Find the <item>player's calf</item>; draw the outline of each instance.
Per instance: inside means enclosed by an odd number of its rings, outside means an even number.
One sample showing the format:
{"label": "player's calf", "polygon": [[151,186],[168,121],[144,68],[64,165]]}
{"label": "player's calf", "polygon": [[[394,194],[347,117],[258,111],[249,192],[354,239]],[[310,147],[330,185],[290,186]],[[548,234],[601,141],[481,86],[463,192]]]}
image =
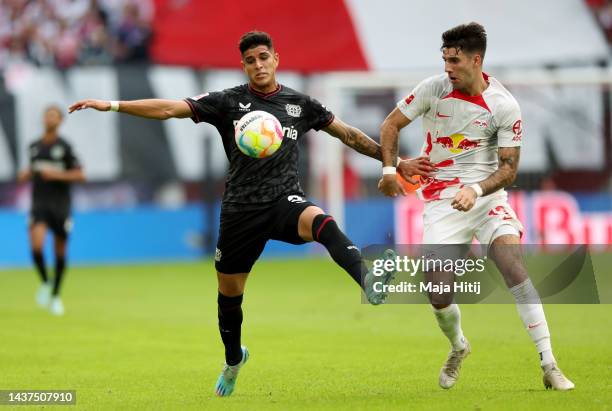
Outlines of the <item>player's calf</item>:
{"label": "player's calf", "polygon": [[236,365],[243,359],[243,353],[241,347],[241,326],[243,319],[242,305],[243,295],[232,297],[228,297],[218,292],[218,312],[219,330],[225,349],[225,355],[226,363],[230,365]]}
{"label": "player's calf", "polygon": [[363,288],[362,279],[365,274],[368,270],[362,260],[360,251],[346,236],[339,228],[332,216],[324,214],[319,214],[313,219],[312,228],[312,238],[324,246],[328,251],[333,260],[349,274],[358,285]]}

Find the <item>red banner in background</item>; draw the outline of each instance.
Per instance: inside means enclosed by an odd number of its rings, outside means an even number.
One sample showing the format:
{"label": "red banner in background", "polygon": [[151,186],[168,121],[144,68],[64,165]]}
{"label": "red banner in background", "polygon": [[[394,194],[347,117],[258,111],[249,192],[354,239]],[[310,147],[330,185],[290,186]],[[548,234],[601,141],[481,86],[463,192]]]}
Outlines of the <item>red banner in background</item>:
{"label": "red banner in background", "polygon": [[[526,231],[522,239],[522,243],[547,245],[558,244],[580,244],[603,245],[607,248],[612,248],[612,210],[607,212],[589,213],[581,212],[575,198],[570,194],[563,192],[510,192],[509,197],[509,202],[524,226]],[[395,238],[397,244],[420,244],[422,239],[422,221],[423,203],[414,194],[396,201],[395,206]]]}
{"label": "red banner in background", "polygon": [[240,68],[239,39],[245,32],[256,29],[268,32],[273,38],[276,50],[280,56],[280,69],[305,72],[341,70],[367,70],[368,67],[350,16],[342,0],[317,0],[289,2],[278,0],[261,0],[257,2],[235,1],[230,2],[206,0],[155,0],[156,11],[154,21],[154,37],[151,50],[152,59],[157,63],[183,65],[195,67]]}

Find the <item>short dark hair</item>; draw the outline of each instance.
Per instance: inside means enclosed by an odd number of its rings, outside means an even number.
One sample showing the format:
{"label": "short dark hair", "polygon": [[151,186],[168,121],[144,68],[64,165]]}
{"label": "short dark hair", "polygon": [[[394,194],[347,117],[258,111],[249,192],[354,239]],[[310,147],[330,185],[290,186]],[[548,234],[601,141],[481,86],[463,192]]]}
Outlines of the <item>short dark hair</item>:
{"label": "short dark hair", "polygon": [[262,31],[258,31],[250,31],[242,35],[239,42],[239,49],[242,54],[249,49],[258,46],[262,45],[267,46],[271,51],[273,48],[273,44],[271,36],[267,33]]}
{"label": "short dark hair", "polygon": [[59,105],[55,104],[51,104],[46,107],[44,111],[45,114],[49,112],[50,111],[56,111],[63,119],[64,113],[62,109]]}
{"label": "short dark hair", "polygon": [[487,39],[485,28],[480,24],[472,21],[471,23],[459,25],[446,31],[442,35],[442,41],[443,43],[441,49],[448,48],[456,48],[457,51],[461,50],[467,53],[471,53],[478,52],[483,59],[486,51]]}

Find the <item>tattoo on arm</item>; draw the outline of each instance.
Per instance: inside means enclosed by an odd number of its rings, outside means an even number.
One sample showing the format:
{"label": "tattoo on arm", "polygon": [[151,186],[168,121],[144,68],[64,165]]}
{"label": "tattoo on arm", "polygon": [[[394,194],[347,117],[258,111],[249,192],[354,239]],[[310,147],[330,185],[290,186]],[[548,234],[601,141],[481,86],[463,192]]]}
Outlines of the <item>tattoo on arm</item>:
{"label": "tattoo on arm", "polygon": [[360,130],[356,128],[343,123],[335,124],[336,120],[334,123],[326,128],[325,131],[337,138],[345,144],[360,153],[378,160],[382,160],[382,153],[380,145]]}
{"label": "tattoo on arm", "polygon": [[487,195],[509,186],[513,183],[516,177],[520,156],[520,147],[500,147],[498,151],[499,163],[498,169],[487,178],[479,183],[483,191],[483,195]]}

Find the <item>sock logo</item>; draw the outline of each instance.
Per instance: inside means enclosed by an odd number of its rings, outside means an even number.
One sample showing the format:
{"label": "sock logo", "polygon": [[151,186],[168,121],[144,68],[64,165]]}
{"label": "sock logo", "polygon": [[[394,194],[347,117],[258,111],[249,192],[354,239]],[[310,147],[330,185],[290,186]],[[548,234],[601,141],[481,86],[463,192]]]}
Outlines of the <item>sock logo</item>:
{"label": "sock logo", "polygon": [[541,325],[543,323],[540,321],[538,322],[533,324],[529,324],[528,327],[528,329],[533,329]]}

